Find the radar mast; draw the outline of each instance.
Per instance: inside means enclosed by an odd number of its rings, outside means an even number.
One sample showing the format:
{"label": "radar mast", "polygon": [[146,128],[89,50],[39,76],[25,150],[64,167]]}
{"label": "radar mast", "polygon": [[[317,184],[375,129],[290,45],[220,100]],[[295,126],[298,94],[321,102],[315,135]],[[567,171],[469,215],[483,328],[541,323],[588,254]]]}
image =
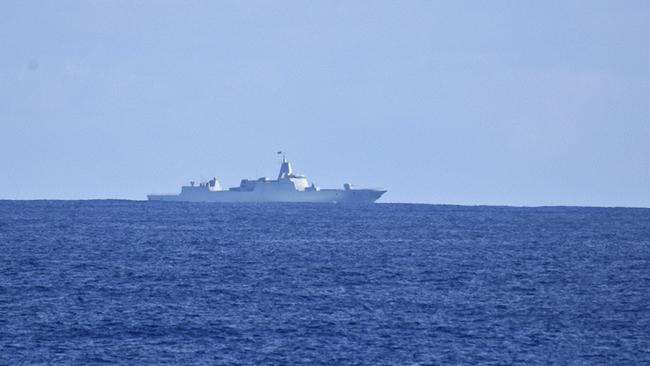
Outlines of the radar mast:
{"label": "radar mast", "polygon": [[277,153],[278,155],[282,154],[282,161],[279,174],[277,180],[280,180],[284,178],[287,178],[293,174],[292,168],[290,163],[287,161],[285,153],[282,151],[278,151]]}

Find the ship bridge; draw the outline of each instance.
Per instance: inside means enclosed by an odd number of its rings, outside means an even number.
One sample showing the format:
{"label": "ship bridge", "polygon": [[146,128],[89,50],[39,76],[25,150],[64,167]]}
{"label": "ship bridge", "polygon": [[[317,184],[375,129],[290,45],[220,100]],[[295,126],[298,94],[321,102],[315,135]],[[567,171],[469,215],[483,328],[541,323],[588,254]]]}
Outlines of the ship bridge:
{"label": "ship bridge", "polygon": [[303,191],[310,186],[307,179],[305,176],[293,173],[293,169],[291,163],[283,155],[283,161],[281,165],[277,180],[279,182],[288,180],[292,182],[296,190]]}

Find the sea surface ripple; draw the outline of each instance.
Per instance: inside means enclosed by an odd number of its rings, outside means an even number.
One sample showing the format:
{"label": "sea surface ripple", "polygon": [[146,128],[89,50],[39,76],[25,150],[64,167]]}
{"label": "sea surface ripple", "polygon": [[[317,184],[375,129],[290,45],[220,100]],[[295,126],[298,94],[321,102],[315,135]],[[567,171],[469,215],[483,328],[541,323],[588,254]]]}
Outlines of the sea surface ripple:
{"label": "sea surface ripple", "polygon": [[230,205],[117,201],[0,201],[0,365],[69,364],[298,365],[553,364],[650,364],[650,210],[607,208],[526,208],[383,204],[355,207],[301,204]]}

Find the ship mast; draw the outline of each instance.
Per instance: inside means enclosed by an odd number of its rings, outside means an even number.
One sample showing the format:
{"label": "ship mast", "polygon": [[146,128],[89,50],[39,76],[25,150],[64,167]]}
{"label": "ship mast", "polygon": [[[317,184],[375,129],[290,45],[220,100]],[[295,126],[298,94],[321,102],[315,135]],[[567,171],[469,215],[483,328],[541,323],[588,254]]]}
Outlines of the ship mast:
{"label": "ship mast", "polygon": [[279,180],[286,177],[290,176],[292,173],[292,168],[290,164],[286,159],[286,154],[282,151],[278,151],[277,153],[278,155],[282,154],[282,158],[283,158],[281,165],[280,171],[277,179]]}

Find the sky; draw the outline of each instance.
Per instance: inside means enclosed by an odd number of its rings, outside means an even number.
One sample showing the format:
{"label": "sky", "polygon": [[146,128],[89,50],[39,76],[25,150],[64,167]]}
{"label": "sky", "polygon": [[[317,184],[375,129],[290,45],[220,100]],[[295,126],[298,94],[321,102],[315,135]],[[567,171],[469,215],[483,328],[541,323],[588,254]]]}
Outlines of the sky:
{"label": "sky", "polygon": [[0,199],[145,199],[148,193],[177,193],[183,184],[216,176],[223,186],[238,186],[240,178],[275,177],[279,166],[277,151],[284,150],[296,169],[321,187],[340,187],[347,182],[363,187],[383,187],[389,191],[379,202],[530,206],[559,205],[650,207],[650,1],[635,1],[59,1],[0,1]]}

